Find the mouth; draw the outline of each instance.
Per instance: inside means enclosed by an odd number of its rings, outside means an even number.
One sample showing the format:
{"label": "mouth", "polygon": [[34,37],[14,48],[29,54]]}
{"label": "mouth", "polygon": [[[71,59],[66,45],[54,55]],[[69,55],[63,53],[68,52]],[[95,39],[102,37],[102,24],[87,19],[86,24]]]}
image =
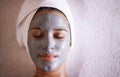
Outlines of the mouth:
{"label": "mouth", "polygon": [[50,54],[40,54],[39,57],[42,61],[47,62],[52,62],[59,57],[57,56],[59,55]]}

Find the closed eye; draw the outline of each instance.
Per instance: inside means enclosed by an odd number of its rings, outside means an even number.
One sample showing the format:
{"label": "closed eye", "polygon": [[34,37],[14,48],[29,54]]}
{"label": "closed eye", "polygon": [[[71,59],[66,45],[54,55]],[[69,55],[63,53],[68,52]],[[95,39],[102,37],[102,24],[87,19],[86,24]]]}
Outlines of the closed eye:
{"label": "closed eye", "polygon": [[67,32],[62,30],[63,31],[55,31],[53,35],[55,39],[62,40],[66,37]]}
{"label": "closed eye", "polygon": [[39,39],[43,38],[44,34],[43,30],[36,28],[34,30],[33,28],[30,32],[30,36],[35,39]]}

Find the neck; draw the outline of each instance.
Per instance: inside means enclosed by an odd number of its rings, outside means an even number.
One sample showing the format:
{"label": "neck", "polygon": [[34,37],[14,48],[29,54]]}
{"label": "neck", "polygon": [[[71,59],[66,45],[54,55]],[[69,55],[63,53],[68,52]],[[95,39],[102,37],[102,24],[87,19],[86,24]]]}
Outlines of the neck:
{"label": "neck", "polygon": [[50,72],[46,72],[41,70],[37,67],[36,68],[36,73],[34,77],[67,77],[66,74],[65,69],[65,65],[63,64],[58,70]]}

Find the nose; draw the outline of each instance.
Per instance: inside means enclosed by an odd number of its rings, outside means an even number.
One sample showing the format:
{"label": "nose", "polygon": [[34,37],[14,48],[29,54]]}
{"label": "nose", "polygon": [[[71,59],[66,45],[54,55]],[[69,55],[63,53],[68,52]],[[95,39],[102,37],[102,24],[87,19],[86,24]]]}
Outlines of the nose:
{"label": "nose", "polygon": [[52,34],[48,33],[47,38],[46,36],[46,40],[45,51],[48,53],[52,53],[55,48],[55,41]]}

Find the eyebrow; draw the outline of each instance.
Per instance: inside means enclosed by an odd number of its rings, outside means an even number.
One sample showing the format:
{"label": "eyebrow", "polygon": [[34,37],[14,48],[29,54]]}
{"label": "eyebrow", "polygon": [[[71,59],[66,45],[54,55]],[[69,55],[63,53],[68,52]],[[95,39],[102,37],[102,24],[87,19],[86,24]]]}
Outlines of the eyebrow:
{"label": "eyebrow", "polygon": [[44,30],[42,28],[38,27],[32,27],[31,26],[30,31],[33,29],[37,29]]}
{"label": "eyebrow", "polygon": [[65,31],[67,32],[67,30],[65,29],[53,29],[56,31],[62,31],[60,30]]}

